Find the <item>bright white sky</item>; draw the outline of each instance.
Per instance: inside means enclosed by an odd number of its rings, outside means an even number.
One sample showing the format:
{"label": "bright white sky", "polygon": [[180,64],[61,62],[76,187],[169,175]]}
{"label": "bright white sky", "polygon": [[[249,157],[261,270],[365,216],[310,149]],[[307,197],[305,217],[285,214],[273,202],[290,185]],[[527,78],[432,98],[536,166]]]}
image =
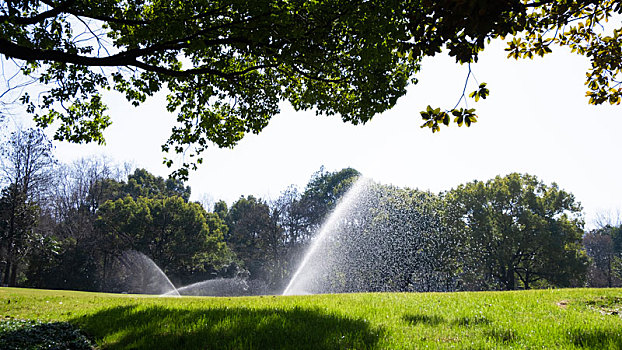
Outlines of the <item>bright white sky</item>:
{"label": "bright white sky", "polygon": [[[194,199],[223,199],[230,203],[242,195],[251,194],[273,200],[291,183],[303,188],[312,174],[323,165],[331,171],[350,166],[379,182],[439,192],[476,179],[484,180],[514,172],[533,174],[548,183],[555,182],[562,188],[573,193],[583,205],[588,229],[597,215],[621,210],[622,206],[622,163],[618,157],[622,146],[622,106],[589,106],[585,97],[584,79],[589,63],[586,59],[560,50],[544,58],[516,61],[506,59],[503,43],[493,43],[481,56],[478,64],[471,66],[478,82],[487,82],[492,93],[487,99],[471,105],[479,111],[480,121],[470,128],[453,125],[433,135],[429,129],[421,129],[420,111],[428,105],[452,108],[461,95],[467,68],[442,55],[424,60],[418,85],[411,87],[395,108],[363,126],[346,125],[337,117],[316,117],[314,111],[296,112],[286,103],[281,112],[260,135],[249,135],[233,150],[209,149],[205,155],[205,163],[190,178]],[[107,146],[57,144],[57,157],[64,163],[83,156],[103,153],[120,162],[129,161],[158,175],[166,176],[170,171],[162,164],[161,144],[166,140],[175,117],[165,112],[163,95],[135,109],[118,94],[108,98],[113,124],[106,132]],[[477,85],[473,80],[467,91],[474,91]]]}

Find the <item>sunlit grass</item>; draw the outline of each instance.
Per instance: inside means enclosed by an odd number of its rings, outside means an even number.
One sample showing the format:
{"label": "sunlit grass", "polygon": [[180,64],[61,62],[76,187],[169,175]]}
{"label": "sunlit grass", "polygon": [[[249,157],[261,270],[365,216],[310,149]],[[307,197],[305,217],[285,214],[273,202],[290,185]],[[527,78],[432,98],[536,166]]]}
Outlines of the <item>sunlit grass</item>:
{"label": "sunlit grass", "polygon": [[0,316],[3,320],[24,319],[52,322],[66,321],[80,328],[103,349],[388,349],[447,348],[477,349],[499,348],[622,349],[622,289],[575,289],[508,292],[446,293],[401,293],[322,295],[287,297],[276,296],[225,298],[191,297],[169,298],[91,293],[0,288]]}

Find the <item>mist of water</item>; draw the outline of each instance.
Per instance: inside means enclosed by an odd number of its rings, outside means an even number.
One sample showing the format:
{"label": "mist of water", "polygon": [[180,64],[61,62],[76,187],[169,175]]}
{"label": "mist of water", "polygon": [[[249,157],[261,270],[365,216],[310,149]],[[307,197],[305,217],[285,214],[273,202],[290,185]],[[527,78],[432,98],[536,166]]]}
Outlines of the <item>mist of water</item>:
{"label": "mist of water", "polygon": [[117,272],[119,280],[115,282],[123,291],[131,293],[148,294],[152,294],[159,295],[164,294],[178,296],[180,295],[173,283],[155,262],[147,256],[140,252],[134,251],[125,251],[119,258],[120,268]]}
{"label": "mist of water", "polygon": [[[456,267],[451,265],[455,261],[447,251],[453,244],[442,227],[438,209],[434,207],[434,195],[426,192],[381,185],[365,178],[359,178],[339,201],[310,243],[282,295],[294,295],[328,293],[395,291],[446,291],[455,290],[457,284]],[[151,259],[138,252],[128,252],[122,256],[123,265],[132,273],[124,273],[125,292],[166,295],[229,296],[256,295],[266,294],[272,292],[263,282],[240,277],[211,279],[176,288],[165,274]]]}
{"label": "mist of water", "polygon": [[455,271],[447,254],[451,244],[442,228],[438,209],[434,207],[434,196],[430,193],[378,184],[368,179],[360,178],[342,198],[320,229],[309,247],[284,291],[283,295],[296,295],[326,293],[397,291],[452,291],[456,285]]}
{"label": "mist of water", "polygon": [[126,251],[118,258],[117,280],[113,281],[118,291],[139,294],[147,294],[165,296],[238,296],[267,294],[267,286],[259,281],[250,281],[245,278],[236,277],[211,279],[176,288],[164,272],[154,261],[144,254],[136,251]]}
{"label": "mist of water", "polygon": [[322,226],[308,250],[305,254],[299,266],[284,291],[282,295],[292,295],[307,294],[311,293],[308,287],[317,272],[318,264],[321,262],[316,259],[321,259],[322,251],[319,251],[330,237],[336,233],[341,220],[343,220],[352,210],[356,208],[355,201],[360,201],[361,194],[366,190],[370,181],[361,177],[348,191],[342,198]]}

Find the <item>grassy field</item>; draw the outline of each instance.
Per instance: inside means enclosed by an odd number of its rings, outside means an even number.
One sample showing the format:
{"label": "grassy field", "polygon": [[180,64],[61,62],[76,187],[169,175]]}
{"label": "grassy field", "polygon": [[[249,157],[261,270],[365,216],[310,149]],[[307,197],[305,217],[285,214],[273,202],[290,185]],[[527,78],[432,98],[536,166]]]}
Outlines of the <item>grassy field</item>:
{"label": "grassy field", "polygon": [[[470,349],[521,349],[525,348],[564,349],[622,349],[622,289],[567,289],[508,292],[444,293],[405,293],[322,295],[291,297],[274,296],[227,298],[191,297],[171,298],[58,291],[0,288],[0,349],[12,339],[34,339],[33,334],[63,334],[59,327],[79,328],[101,349],[394,349],[447,348]],[[20,323],[16,320],[37,320],[41,322]]]}

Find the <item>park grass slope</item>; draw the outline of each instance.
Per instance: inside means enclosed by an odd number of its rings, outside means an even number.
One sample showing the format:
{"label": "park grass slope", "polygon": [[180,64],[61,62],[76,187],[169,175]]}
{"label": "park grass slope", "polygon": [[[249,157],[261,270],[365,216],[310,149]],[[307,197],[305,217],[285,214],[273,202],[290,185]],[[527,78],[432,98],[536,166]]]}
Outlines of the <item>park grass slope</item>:
{"label": "park grass slope", "polygon": [[[534,348],[557,349],[622,349],[622,289],[561,289],[508,292],[416,293],[378,293],[300,296],[274,296],[223,298],[197,297],[171,298],[62,291],[0,288],[0,323],[9,324],[18,320],[37,320],[36,327],[72,325],[101,349],[406,349],[432,348],[485,349],[513,349]],[[0,348],[8,348],[10,340],[28,338],[35,323],[25,327],[0,327]]]}

